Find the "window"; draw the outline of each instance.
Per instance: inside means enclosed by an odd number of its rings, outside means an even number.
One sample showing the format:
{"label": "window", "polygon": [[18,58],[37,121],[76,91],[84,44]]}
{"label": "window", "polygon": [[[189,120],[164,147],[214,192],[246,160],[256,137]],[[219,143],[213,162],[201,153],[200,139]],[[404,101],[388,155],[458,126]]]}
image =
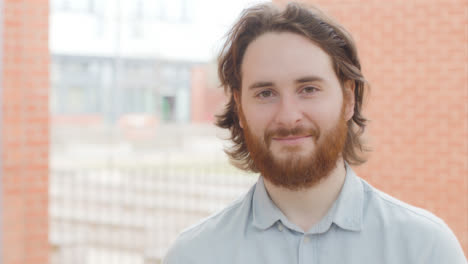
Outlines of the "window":
{"label": "window", "polygon": [[162,120],[167,121],[174,121],[175,117],[175,97],[173,96],[164,96],[162,97],[161,110],[161,114]]}
{"label": "window", "polygon": [[51,3],[53,9],[64,11],[77,12],[93,13],[96,11],[95,0],[52,0]]}

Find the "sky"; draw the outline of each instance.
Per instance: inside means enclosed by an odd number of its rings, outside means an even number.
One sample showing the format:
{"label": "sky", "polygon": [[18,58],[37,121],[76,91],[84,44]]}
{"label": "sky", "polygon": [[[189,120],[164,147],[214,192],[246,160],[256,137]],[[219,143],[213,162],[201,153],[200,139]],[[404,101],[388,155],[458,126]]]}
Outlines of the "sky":
{"label": "sky", "polygon": [[[50,15],[50,33],[49,46],[52,54],[67,54],[97,56],[122,56],[148,58],[157,58],[165,60],[178,60],[198,62],[206,62],[214,59],[222,43],[224,36],[243,9],[256,3],[267,1],[239,0],[232,1],[220,0],[187,0],[187,11],[191,20],[183,22],[169,19],[166,21],[146,20],[139,21],[135,19],[133,4],[136,0],[101,0],[98,8],[99,16],[84,12],[68,12],[52,7]],[[159,0],[167,3],[168,16],[177,15],[178,7],[175,0]],[[143,0],[143,6],[150,9],[145,3],[155,4],[155,0]],[[55,0],[52,4],[58,5],[61,0]]]}

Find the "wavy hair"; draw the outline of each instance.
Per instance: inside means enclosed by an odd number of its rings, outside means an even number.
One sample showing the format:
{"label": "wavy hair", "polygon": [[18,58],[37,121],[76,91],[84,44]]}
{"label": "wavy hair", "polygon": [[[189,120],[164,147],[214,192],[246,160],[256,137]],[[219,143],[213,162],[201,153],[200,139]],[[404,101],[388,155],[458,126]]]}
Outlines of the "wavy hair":
{"label": "wavy hair", "polygon": [[270,3],[263,3],[244,10],[239,19],[228,33],[226,41],[218,57],[218,75],[222,86],[230,98],[222,113],[216,116],[216,126],[230,130],[230,139],[234,144],[225,150],[233,165],[244,170],[258,172],[254,165],[249,154],[242,129],[239,124],[239,118],[233,94],[241,92],[241,65],[244,54],[249,44],[262,34],[269,32],[289,32],[298,34],[311,40],[329,55],[332,61],[333,68],[343,89],[345,82],[353,81],[355,102],[353,117],[348,122],[348,128],[346,140],[342,155],[345,161],[352,165],[359,165],[365,162],[364,152],[369,151],[364,146],[362,137],[367,121],[361,112],[365,90],[368,85],[361,71],[361,67],[355,44],[350,34],[341,26],[316,8],[306,6],[296,3],[290,3],[282,10]]}

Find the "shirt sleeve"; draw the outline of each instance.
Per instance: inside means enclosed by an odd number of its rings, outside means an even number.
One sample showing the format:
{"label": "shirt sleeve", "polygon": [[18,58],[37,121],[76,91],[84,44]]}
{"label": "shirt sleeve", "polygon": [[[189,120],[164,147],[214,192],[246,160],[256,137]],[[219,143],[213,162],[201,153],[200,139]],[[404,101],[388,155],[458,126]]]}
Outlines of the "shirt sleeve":
{"label": "shirt sleeve", "polygon": [[195,264],[200,262],[194,258],[196,250],[193,247],[196,243],[182,235],[180,235],[172,245],[169,249],[165,255],[162,260],[162,264]]}
{"label": "shirt sleeve", "polygon": [[162,264],[182,264],[185,263],[180,260],[180,251],[178,254],[176,245],[172,246],[164,257],[162,261]]}
{"label": "shirt sleeve", "polygon": [[444,223],[444,228],[437,230],[438,234],[435,235],[435,239],[433,248],[431,254],[430,263],[436,264],[443,263],[464,264],[468,264],[462,248],[459,242],[454,234],[450,228]]}
{"label": "shirt sleeve", "polygon": [[168,254],[163,258],[162,263],[163,264],[178,264],[179,262],[176,257],[177,256],[173,255]]}

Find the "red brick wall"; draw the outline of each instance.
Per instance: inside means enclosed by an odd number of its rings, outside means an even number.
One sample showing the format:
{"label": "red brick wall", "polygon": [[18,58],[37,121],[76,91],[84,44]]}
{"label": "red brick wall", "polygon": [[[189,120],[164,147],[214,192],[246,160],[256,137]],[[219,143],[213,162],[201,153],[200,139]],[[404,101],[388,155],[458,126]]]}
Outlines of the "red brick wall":
{"label": "red brick wall", "polygon": [[3,68],[3,79],[0,90],[3,94],[1,103],[2,113],[0,129],[2,129],[1,156],[2,161],[1,174],[1,186],[3,219],[1,228],[3,252],[0,263],[9,264],[48,264],[49,245],[48,240],[48,167],[49,131],[48,101],[49,83],[48,16],[49,9],[47,0],[3,0],[3,21],[0,21],[3,25],[3,47],[3,60],[1,61]]}
{"label": "red brick wall", "polygon": [[[468,256],[468,115],[467,111],[468,91],[468,0],[394,0],[390,1],[370,0],[328,0],[310,1],[334,17],[351,31],[358,45],[364,72],[372,87],[365,113],[372,121],[368,127],[370,144],[373,149],[368,163],[358,168],[356,172],[376,187],[411,204],[428,209],[446,221],[458,238]],[[274,2],[283,4],[288,1],[278,0]]]}
{"label": "red brick wall", "polygon": [[191,75],[191,122],[196,123],[211,123],[215,122],[215,115],[220,114],[222,111],[226,102],[226,98],[223,89],[219,88],[219,82],[216,76],[217,73],[214,64],[205,64],[193,68]]}
{"label": "red brick wall", "polygon": [[201,122],[205,121],[205,113],[204,108],[206,104],[204,96],[207,84],[206,77],[206,72],[204,68],[200,66],[201,67],[196,67],[192,69],[191,74],[191,122]]}

